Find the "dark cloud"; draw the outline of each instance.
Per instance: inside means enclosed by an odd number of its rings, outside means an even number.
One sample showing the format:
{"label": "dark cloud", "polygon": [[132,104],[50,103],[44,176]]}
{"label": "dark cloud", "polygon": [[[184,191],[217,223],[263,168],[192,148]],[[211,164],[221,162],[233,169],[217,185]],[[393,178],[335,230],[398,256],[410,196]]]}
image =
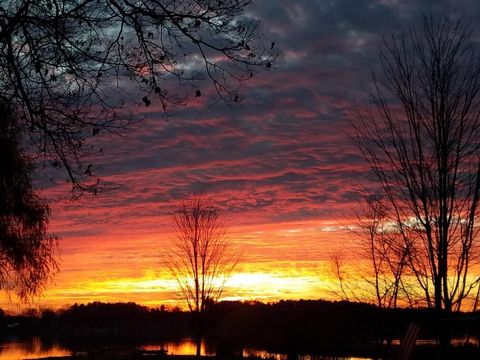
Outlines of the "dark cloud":
{"label": "dark cloud", "polygon": [[[274,41],[282,53],[271,71],[261,72],[243,85],[241,104],[228,105],[221,103],[205,106],[203,97],[185,107],[180,107],[167,117],[155,102],[138,116],[146,119],[138,130],[125,138],[109,139],[99,165],[103,176],[122,185],[119,190],[67,209],[61,204],[54,204],[53,229],[63,235],[65,241],[72,248],[76,238],[104,236],[127,242],[133,234],[161,233],[167,231],[165,216],[171,211],[171,203],[193,193],[203,193],[215,201],[235,224],[249,226],[296,221],[323,221],[357,204],[358,196],[355,186],[357,180],[365,171],[365,165],[358,151],[350,144],[345,113],[354,103],[363,104],[367,97],[365,91],[370,82],[370,69],[377,64],[377,52],[382,34],[416,23],[424,11],[447,15],[464,13],[473,20],[480,15],[480,1],[348,0],[258,0],[250,10],[263,19],[263,30],[267,41]],[[66,189],[64,185],[49,185],[46,192],[56,194]]]}

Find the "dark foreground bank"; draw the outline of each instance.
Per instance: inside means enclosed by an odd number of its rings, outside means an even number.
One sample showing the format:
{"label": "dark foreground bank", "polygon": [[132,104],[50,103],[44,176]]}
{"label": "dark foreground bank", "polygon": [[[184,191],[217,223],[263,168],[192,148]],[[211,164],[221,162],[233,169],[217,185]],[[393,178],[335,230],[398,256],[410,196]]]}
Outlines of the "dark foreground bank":
{"label": "dark foreground bank", "polygon": [[[274,356],[293,359],[306,354],[321,358],[330,357],[390,358],[398,352],[400,339],[404,337],[410,324],[415,323],[421,328],[418,335],[419,343],[412,352],[415,358],[435,358],[476,359],[480,358],[478,343],[480,332],[480,313],[460,313],[453,316],[440,318],[430,311],[414,309],[381,309],[368,304],[314,300],[308,301],[282,301],[271,304],[255,302],[223,302],[213,305],[207,313],[205,341],[208,354],[215,354],[219,358],[236,358],[248,355],[243,352],[245,348],[264,349],[263,357]],[[76,305],[61,311],[30,312],[20,316],[2,316],[0,337],[4,340],[37,337],[41,340],[42,346],[57,343],[70,350],[74,357],[103,360],[125,358],[164,358],[168,355],[162,352],[150,353],[138,350],[141,344],[177,340],[192,336],[192,319],[189,313],[162,308],[152,309],[130,303],[105,304],[96,302],[86,305]],[[450,344],[438,345],[437,341],[440,337],[449,339]],[[170,359],[190,359],[186,357],[174,356]]]}
{"label": "dark foreground bank", "polygon": [[[195,355],[167,355],[163,353],[146,352],[133,352],[129,353],[93,353],[59,357],[48,357],[37,360],[199,360]],[[430,359],[453,359],[478,360],[478,353],[470,349],[463,349],[457,348],[450,351],[441,353],[433,348],[420,348],[412,354],[411,360]],[[263,360],[267,359],[276,360],[300,360],[304,359],[315,360],[344,360],[351,359],[350,355],[343,356],[335,354],[326,354],[322,355],[309,355],[305,356],[299,355],[293,357],[286,355],[278,355],[275,357],[244,357],[232,355],[228,356],[202,356],[201,359],[206,360],[240,360],[244,359],[255,360]],[[372,354],[365,354],[365,357],[361,356],[355,356],[355,359],[378,359]],[[396,359],[397,355],[394,351],[382,359]]]}

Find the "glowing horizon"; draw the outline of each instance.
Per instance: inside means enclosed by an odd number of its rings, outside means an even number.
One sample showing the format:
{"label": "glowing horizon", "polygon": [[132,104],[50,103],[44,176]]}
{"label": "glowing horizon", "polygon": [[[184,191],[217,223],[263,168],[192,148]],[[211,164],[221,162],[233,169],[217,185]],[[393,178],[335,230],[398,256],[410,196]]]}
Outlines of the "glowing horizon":
{"label": "glowing horizon", "polygon": [[[367,178],[368,168],[360,152],[349,140],[350,125],[345,120],[352,105],[365,106],[371,86],[371,66],[378,63],[378,46],[385,30],[398,29],[430,10],[421,2],[404,2],[389,0],[371,0],[352,2],[345,6],[344,2],[284,1],[261,0],[248,11],[262,19],[262,34],[282,52],[269,71],[257,74],[242,85],[238,105],[213,101],[214,88],[202,87],[202,97],[195,98],[195,89],[181,89],[191,95],[186,106],[179,106],[167,114],[152,95],[151,105],[141,107],[134,120],[143,119],[136,130],[118,138],[101,130],[91,141],[104,150],[91,160],[103,180],[119,185],[115,190],[95,196],[91,195],[74,202],[66,201],[70,188],[61,176],[50,182],[51,169],[39,173],[37,184],[51,204],[51,232],[60,236],[60,271],[42,294],[30,304],[18,304],[14,297],[11,302],[4,292],[0,297],[0,307],[17,312],[33,306],[60,308],[74,304],[96,301],[137,303],[150,306],[180,306],[173,281],[162,266],[161,255],[167,253],[171,228],[169,217],[173,204],[191,195],[202,194],[218,208],[225,222],[229,239],[241,250],[243,255],[236,271],[226,285],[222,299],[276,301],[283,299],[339,299],[335,279],[331,276],[329,255],[338,250],[344,250],[347,266],[363,261],[351,236],[343,227],[360,202],[359,183]],[[435,2],[437,8],[447,14],[476,14],[480,3],[467,0],[463,3]],[[133,96],[125,102],[143,102]]]}
{"label": "glowing horizon", "polygon": [[[104,239],[101,246],[95,246],[97,239],[79,238],[69,246],[64,245],[60,266],[61,270],[40,297],[27,304],[17,304],[14,299],[10,302],[4,297],[0,302],[1,307],[12,312],[20,312],[28,308],[49,308],[58,309],[78,303],[87,303],[95,301],[112,302],[135,302],[141,305],[156,307],[163,305],[169,308],[179,307],[184,309],[186,304],[178,295],[178,283],[162,266],[162,253],[168,253],[167,248],[169,233],[160,235],[152,234],[132,239],[126,234],[108,239]],[[244,226],[237,228],[228,228],[228,238],[242,253],[241,260],[236,270],[226,283],[220,300],[254,300],[269,302],[291,299],[340,299],[336,294],[336,280],[330,278],[329,250],[333,250],[328,243],[333,233],[328,230],[332,225],[328,223],[310,222],[295,222],[290,224],[264,226],[262,230],[252,231],[252,226]],[[318,241],[324,243],[321,252],[314,246]],[[91,253],[87,261],[78,253]],[[128,237],[130,241],[122,246],[122,238]],[[136,249],[131,244],[138,244],[140,248]],[[305,248],[301,246],[306,244],[311,248]],[[271,249],[277,249],[272,255]],[[159,238],[168,239],[162,242]]]}

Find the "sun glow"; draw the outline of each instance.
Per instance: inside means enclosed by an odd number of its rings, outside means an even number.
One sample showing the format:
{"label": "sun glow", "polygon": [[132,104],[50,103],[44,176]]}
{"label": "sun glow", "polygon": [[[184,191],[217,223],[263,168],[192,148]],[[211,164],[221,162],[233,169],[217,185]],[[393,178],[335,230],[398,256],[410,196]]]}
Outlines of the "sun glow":
{"label": "sun glow", "polygon": [[[46,308],[59,308],[77,303],[86,303],[94,301],[113,302],[131,302],[154,307],[164,305],[170,308],[186,306],[179,293],[178,283],[166,270],[161,260],[163,254],[168,254],[169,234],[156,231],[145,233],[138,233],[133,229],[129,232],[117,233],[99,238],[100,235],[77,237],[73,240],[67,237],[61,243],[63,253],[61,258],[60,271],[41,297],[28,304],[21,304],[13,296],[10,300],[5,294],[0,300],[0,306],[14,313],[30,307]],[[220,300],[258,300],[266,302],[278,301],[284,299],[316,299],[321,298],[334,299],[335,280],[330,277],[328,253],[335,245],[340,232],[323,232],[324,227],[335,225],[327,222],[304,221],[279,224],[264,224],[229,227],[229,238],[241,252],[241,259],[235,272],[227,279]]]}

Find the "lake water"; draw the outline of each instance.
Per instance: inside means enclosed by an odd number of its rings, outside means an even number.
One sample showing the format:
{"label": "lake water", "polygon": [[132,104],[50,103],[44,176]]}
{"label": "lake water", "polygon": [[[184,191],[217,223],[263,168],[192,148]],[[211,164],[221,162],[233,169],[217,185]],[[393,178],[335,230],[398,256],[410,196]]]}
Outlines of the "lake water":
{"label": "lake water", "polygon": [[[167,354],[176,355],[194,355],[196,352],[196,344],[194,340],[190,339],[183,339],[179,341],[170,341],[161,343],[147,344],[138,347],[139,349],[149,351],[155,351],[164,350]],[[206,346],[205,341],[202,341],[201,348],[201,355],[215,355],[214,349],[210,349]]]}
{"label": "lake water", "polygon": [[[12,360],[35,359],[49,357],[72,356],[72,351],[55,343],[45,344],[37,337],[23,341],[8,341],[0,344],[0,360]],[[184,339],[180,341],[171,341],[162,343],[146,344],[138,347],[140,350],[151,351],[165,350],[168,354],[177,355],[191,355],[195,354],[195,342],[190,339]],[[243,351],[243,357],[255,356],[262,358],[267,358],[277,360],[287,360],[287,355],[278,353],[272,353],[262,350],[251,348],[245,348]],[[214,355],[214,350],[209,348],[205,343],[202,343],[201,351],[202,355]],[[312,356],[302,356],[301,360],[316,360],[329,359],[328,357]],[[368,358],[340,358],[336,357],[335,359],[342,360],[365,360]]]}
{"label": "lake water", "polygon": [[52,344],[51,346],[45,346],[38,337],[25,341],[13,341],[5,342],[0,344],[0,360],[9,360],[32,359],[46,357],[50,357],[67,356],[71,355],[72,352],[56,344]]}

